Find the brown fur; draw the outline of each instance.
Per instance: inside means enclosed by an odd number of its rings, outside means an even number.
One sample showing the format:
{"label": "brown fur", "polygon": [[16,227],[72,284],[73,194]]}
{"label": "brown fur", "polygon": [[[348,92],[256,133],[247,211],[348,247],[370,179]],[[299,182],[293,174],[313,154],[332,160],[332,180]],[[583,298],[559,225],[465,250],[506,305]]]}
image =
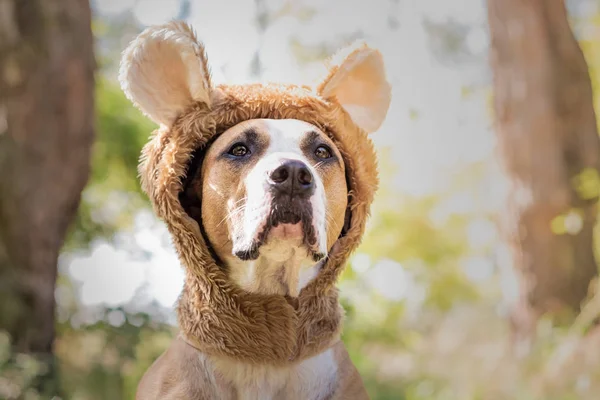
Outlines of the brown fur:
{"label": "brown fur", "polygon": [[[196,216],[196,221],[202,221],[208,240],[221,260],[225,260],[227,255],[232,255],[232,242],[229,237],[231,231],[235,229],[234,223],[236,219],[228,217],[233,211],[241,206],[245,206],[244,199],[247,195],[244,181],[255,165],[261,154],[256,154],[252,162],[233,166],[221,156],[233,143],[239,142],[239,135],[251,127],[262,149],[266,148],[270,141],[267,127],[264,120],[249,120],[238,124],[224,132],[208,149],[202,163],[201,173],[197,172],[190,183],[186,195],[186,202],[199,204],[202,197],[201,217]],[[345,175],[345,167],[337,149],[331,140],[316,127],[311,127],[307,125],[306,129],[316,133],[322,142],[328,145],[339,159],[341,163],[323,164],[315,170],[323,183],[328,206],[329,224],[327,243],[329,249],[339,236],[343,223],[347,202],[347,191]]]}
{"label": "brown fur", "polygon": [[[139,169],[143,188],[149,196],[157,215],[165,221],[186,272],[185,284],[177,308],[181,337],[162,358],[161,369],[170,371],[161,374],[156,370],[140,384],[141,398],[215,398],[193,394],[194,378],[209,386],[218,384],[202,377],[202,366],[197,367],[198,375],[192,374],[199,362],[194,349],[205,357],[234,360],[251,364],[290,367],[334,347],[337,360],[346,364],[340,375],[350,380],[343,391],[336,391],[332,398],[367,398],[358,376],[339,340],[342,325],[343,311],[339,304],[336,281],[350,255],[359,245],[378,183],[376,155],[368,133],[379,126],[389,104],[389,88],[383,75],[381,57],[378,52],[363,46],[353,50],[330,70],[330,74],[316,90],[306,87],[272,84],[226,85],[212,87],[203,50],[190,30],[180,23],[171,23],[142,34],[124,53],[121,74],[122,85],[134,103],[161,126],[144,148]],[[335,242],[319,274],[293,300],[279,295],[263,295],[244,291],[231,282],[212,256],[198,224],[184,209],[179,199],[192,154],[204,148],[209,140],[242,121],[258,118],[282,119],[289,118],[310,122],[327,134],[341,152],[347,172],[349,221],[343,235]],[[190,71],[190,54],[195,54],[203,76],[188,75],[191,86],[204,88],[205,92],[186,89],[170,98],[174,87],[186,86],[182,77],[169,75],[170,83],[162,83],[156,71]],[[185,52],[186,57],[160,58],[158,54],[171,44],[172,31],[178,40],[167,53],[173,55],[173,49]],[[358,97],[348,88],[355,81],[360,85],[364,97]],[[173,386],[170,397],[162,397],[159,387]],[[149,378],[156,391],[143,386]],[[213,389],[197,388],[202,392]]]}
{"label": "brown fur", "polygon": [[[149,399],[233,400],[238,399],[246,393],[241,393],[224,379],[213,373],[217,366],[179,336],[172,345],[155,363],[157,367],[149,370],[140,383],[136,398],[142,400]],[[368,398],[358,371],[352,364],[348,354],[340,340],[332,346],[334,360],[337,365],[345,367],[338,369],[335,383],[329,387],[327,391],[320,396],[319,400],[363,400]],[[306,399],[299,397],[295,391],[293,385],[284,385],[274,396],[274,400]]]}

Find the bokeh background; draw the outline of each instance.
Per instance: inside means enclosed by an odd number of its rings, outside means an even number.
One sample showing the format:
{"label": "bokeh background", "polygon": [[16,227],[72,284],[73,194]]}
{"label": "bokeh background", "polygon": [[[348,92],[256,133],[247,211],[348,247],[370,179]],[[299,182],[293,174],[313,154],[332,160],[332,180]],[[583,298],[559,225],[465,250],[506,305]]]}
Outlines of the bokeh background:
{"label": "bokeh background", "polygon": [[[533,345],[525,353],[513,352],[508,314],[519,293],[514,275],[505,261],[511,258],[498,233],[496,216],[501,212],[507,186],[500,169],[492,120],[492,76],[488,56],[490,42],[485,0],[218,0],[96,0],[92,2],[97,64],[96,87],[96,138],[93,148],[92,171],[74,224],[60,256],[56,295],[57,334],[55,345],[66,400],[133,399],[138,379],[168,345],[176,330],[173,307],[182,285],[183,273],[163,223],[157,220],[140,188],[136,170],[140,150],[155,127],[126,100],[116,81],[121,50],[146,26],[177,18],[189,21],[205,44],[215,82],[279,81],[310,84],[322,75],[322,61],[340,46],[363,37],[383,52],[394,97],[385,123],[373,137],[380,155],[381,186],[363,244],[350,262],[339,284],[347,315],[343,339],[373,399],[447,400],[488,399],[596,399],[600,390],[600,346],[593,340],[586,341],[584,355],[573,356],[584,339],[569,329],[540,320]],[[600,2],[593,0],[567,1],[571,25],[585,54],[593,82],[600,78]],[[19,366],[20,378],[1,363],[11,338],[0,334],[0,398],[17,398],[26,392],[30,371],[25,360]]]}

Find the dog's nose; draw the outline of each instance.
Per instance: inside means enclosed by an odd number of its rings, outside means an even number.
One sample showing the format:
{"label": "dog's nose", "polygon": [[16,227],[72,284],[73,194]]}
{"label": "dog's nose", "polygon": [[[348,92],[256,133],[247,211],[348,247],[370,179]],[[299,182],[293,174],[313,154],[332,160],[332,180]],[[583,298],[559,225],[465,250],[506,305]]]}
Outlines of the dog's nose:
{"label": "dog's nose", "polygon": [[288,194],[292,196],[308,197],[314,193],[315,187],[313,176],[307,166],[303,162],[296,160],[287,160],[270,173],[270,182],[273,189],[280,193]]}

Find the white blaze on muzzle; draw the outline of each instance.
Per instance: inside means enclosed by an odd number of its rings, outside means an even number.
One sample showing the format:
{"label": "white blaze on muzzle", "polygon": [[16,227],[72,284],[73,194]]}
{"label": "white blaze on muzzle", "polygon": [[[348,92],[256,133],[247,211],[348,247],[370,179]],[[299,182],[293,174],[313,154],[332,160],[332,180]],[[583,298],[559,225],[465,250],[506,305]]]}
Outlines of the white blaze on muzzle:
{"label": "white blaze on muzzle", "polygon": [[[312,178],[311,184],[314,188],[308,197],[300,199],[295,196],[294,201],[305,203],[311,210],[295,210],[300,213],[310,211],[310,222],[315,232],[316,240],[316,246],[313,250],[323,255],[327,253],[326,199],[324,186],[321,178],[314,164],[306,158],[301,147],[302,132],[317,128],[305,122],[297,120],[265,120],[269,137],[269,145],[259,160],[248,174],[244,182],[246,190],[246,201],[243,219],[242,239],[246,245],[249,240],[257,240],[268,221],[268,219],[274,208],[284,206],[280,201],[288,201],[288,198],[280,199],[274,193],[272,177],[273,172],[286,163],[294,162],[299,163],[307,169]],[[289,179],[296,179],[296,177],[289,177]]]}

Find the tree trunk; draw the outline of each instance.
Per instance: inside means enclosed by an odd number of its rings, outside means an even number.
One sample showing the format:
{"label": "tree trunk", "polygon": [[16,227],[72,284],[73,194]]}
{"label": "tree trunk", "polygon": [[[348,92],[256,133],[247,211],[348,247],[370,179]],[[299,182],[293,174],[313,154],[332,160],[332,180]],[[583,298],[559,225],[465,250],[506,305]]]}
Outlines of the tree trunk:
{"label": "tree trunk", "polygon": [[82,190],[88,179],[91,147],[93,139],[93,117],[94,63],[90,5],[87,0],[0,0],[0,329],[9,332],[15,352],[32,354],[48,367],[34,386],[48,393],[56,393],[55,364],[52,351],[54,336],[54,295],[58,255],[70,223],[76,212]]}
{"label": "tree trunk", "polygon": [[512,263],[518,275],[520,300],[514,310],[512,320],[517,334],[529,336],[541,314],[550,315],[556,321],[576,314],[587,295],[590,284],[598,273],[593,251],[593,230],[596,220],[597,191],[581,190],[591,180],[597,180],[600,163],[600,143],[593,106],[591,82],[585,60],[568,23],[566,8],[562,0],[488,0],[488,15],[491,37],[491,64],[494,75],[494,102],[499,152],[510,186],[506,212],[500,227],[512,253]]}

